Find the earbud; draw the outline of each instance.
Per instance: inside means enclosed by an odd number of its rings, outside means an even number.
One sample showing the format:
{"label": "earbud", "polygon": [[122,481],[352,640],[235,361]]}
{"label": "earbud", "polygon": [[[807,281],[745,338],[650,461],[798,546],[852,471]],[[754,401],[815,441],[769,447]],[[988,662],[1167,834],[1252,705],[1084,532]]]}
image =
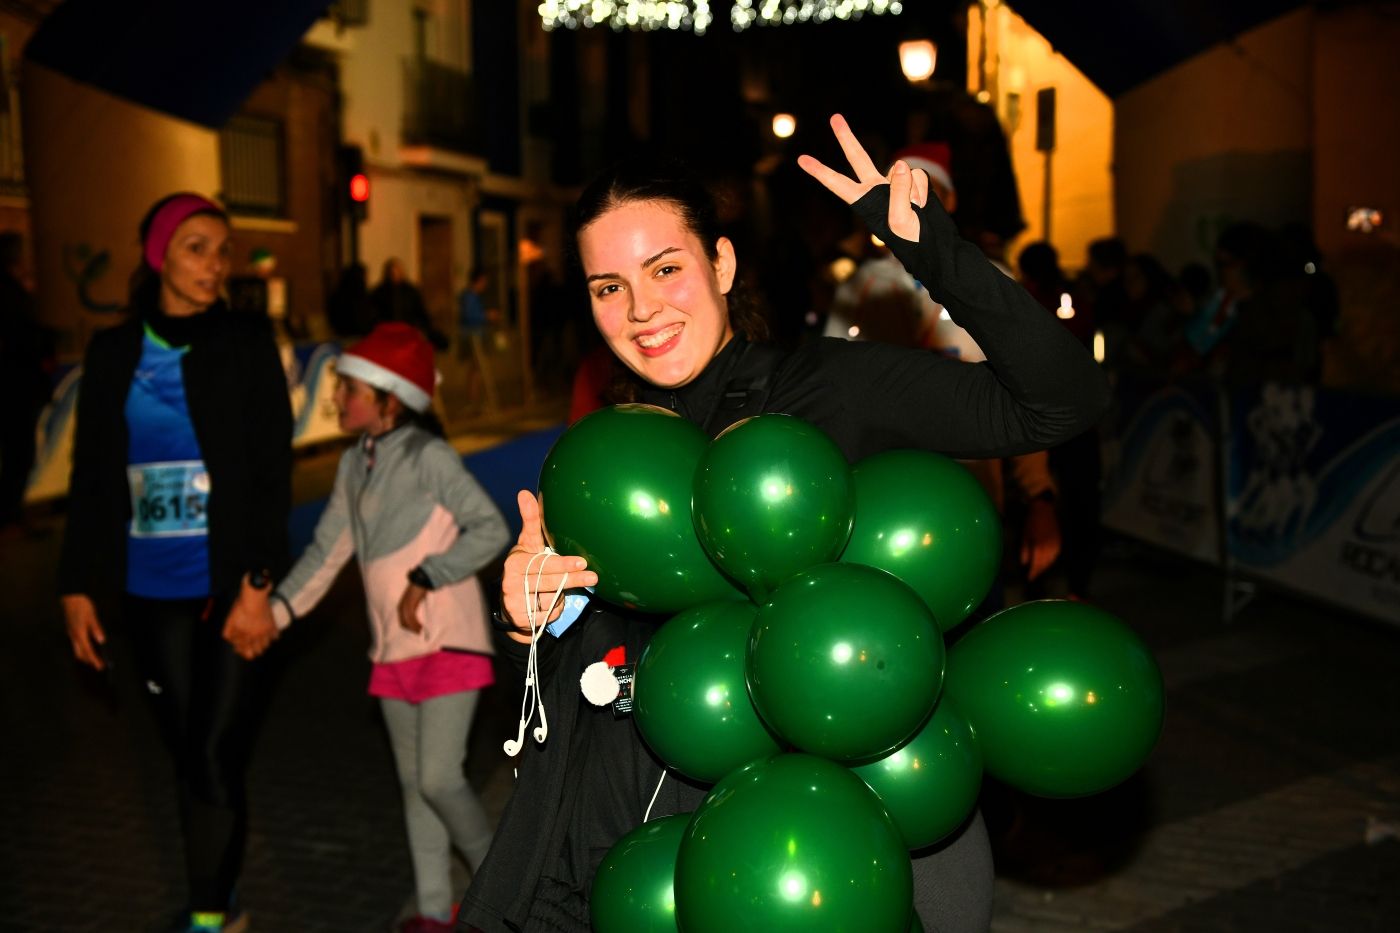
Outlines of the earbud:
{"label": "earbud", "polygon": [[503,749],[508,756],[513,757],[517,755],[523,747],[526,722],[523,717],[519,723],[517,737],[512,740],[506,740],[503,744]]}

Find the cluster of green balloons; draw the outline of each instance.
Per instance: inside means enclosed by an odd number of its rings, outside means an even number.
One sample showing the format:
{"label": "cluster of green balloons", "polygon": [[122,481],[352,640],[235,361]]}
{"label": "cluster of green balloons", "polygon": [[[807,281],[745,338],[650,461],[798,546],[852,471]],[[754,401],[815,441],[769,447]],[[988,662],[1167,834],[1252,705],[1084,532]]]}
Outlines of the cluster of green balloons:
{"label": "cluster of green balloons", "polygon": [[714,787],[697,811],[647,822],[619,841],[602,862],[591,893],[592,922],[597,931],[916,930],[909,854],[957,831],[974,809],[984,770],[1018,789],[1045,796],[1079,796],[1112,787],[1141,766],[1161,731],[1162,681],[1148,649],[1121,621],[1085,604],[1049,601],[1022,604],[984,620],[946,651],[943,633],[963,622],[988,593],[1002,552],[999,516],[976,480],[957,463],[927,451],[889,451],[849,466],[838,447],[814,425],[781,414],[746,418],[710,442],[697,427],[663,409],[631,404],[595,412],[571,427],[548,455],[540,482],[546,537],[558,552],[583,555],[598,576],[597,596],[626,607],[668,616],[638,660],[634,681],[634,722],[645,741],[672,770]]}

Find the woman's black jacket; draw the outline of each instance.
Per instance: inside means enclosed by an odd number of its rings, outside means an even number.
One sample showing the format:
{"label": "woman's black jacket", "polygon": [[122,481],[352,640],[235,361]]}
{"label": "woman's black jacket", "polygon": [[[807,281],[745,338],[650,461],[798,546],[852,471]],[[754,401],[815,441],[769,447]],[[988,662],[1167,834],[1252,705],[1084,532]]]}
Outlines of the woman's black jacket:
{"label": "woman's black jacket", "polygon": [[130,498],[127,479],[128,434],[124,407],[142,350],[144,319],[173,344],[189,343],[182,364],[189,413],[211,482],[208,502],[210,578],[213,594],[235,588],[244,572],[265,569],[278,576],[288,564],[292,422],[286,380],[267,319],[216,307],[196,317],[174,320],[155,315],[132,314],[126,322],[93,335],[85,354],[79,396],[66,529],[58,575],[60,594],[110,595],[124,590]]}

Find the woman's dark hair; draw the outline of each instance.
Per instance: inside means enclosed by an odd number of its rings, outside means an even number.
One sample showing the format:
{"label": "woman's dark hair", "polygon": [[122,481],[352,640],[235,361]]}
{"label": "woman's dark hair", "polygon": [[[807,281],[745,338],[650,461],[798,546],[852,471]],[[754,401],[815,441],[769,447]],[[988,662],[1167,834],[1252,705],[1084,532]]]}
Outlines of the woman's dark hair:
{"label": "woman's dark hair", "polygon": [[[684,162],[673,157],[625,159],[597,176],[584,190],[574,207],[573,222],[575,250],[579,233],[610,210],[632,203],[655,201],[663,202],[676,212],[685,228],[696,236],[711,262],[717,258],[717,242],[723,235],[714,194]],[[769,328],[761,307],[740,278],[736,278],[726,298],[730,326],[756,343],[769,339]]]}
{"label": "woman's dark hair", "polygon": [[[159,307],[160,275],[145,263],[144,245],[152,223],[156,215],[167,203],[184,193],[175,193],[162,198],[153,204],[142,218],[138,228],[138,242],[142,257],[130,276],[128,290],[128,307],[141,310],[154,310]],[[230,219],[224,211],[211,208],[194,212],[190,216],[206,215],[215,217],[228,224]]]}
{"label": "woman's dark hair", "polygon": [[[441,422],[431,409],[423,412],[418,412],[403,405],[400,413],[395,423],[395,427],[409,424],[419,428],[439,438],[446,438],[445,429]],[[392,393],[380,388],[371,386],[377,402],[382,405],[386,402]]]}

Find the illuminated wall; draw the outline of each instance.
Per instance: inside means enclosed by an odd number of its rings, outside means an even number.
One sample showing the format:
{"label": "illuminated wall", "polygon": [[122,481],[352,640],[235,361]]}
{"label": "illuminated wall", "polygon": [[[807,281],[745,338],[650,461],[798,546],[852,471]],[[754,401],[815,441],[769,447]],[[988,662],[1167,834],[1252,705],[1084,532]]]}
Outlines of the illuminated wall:
{"label": "illuminated wall", "polygon": [[1036,151],[1036,95],[1041,88],[1054,87],[1057,99],[1057,149],[1050,155],[1049,238],[1067,269],[1082,267],[1088,242],[1115,233],[1112,183],[1114,103],[1006,4],[994,1],[969,8],[969,87],[974,93],[982,90],[999,115],[1008,138],[1022,206],[1028,228],[1007,250],[1008,259],[1014,259],[1023,245],[1046,237],[1046,154]]}
{"label": "illuminated wall", "polygon": [[1151,250],[1174,271],[1187,261],[1208,261],[1219,232],[1232,221],[1251,220],[1271,226],[1310,219],[1311,80],[1313,11],[1307,7],[1243,34],[1234,42],[1217,45],[1117,98],[1116,156],[1118,229],[1133,250]]}
{"label": "illuminated wall", "polygon": [[[1400,54],[1400,20],[1382,7],[1343,7],[1318,14],[1314,29],[1313,166],[1312,212],[1315,236],[1325,256],[1324,266],[1337,281],[1342,315],[1339,337],[1330,345],[1324,376],[1329,383],[1373,391],[1400,393],[1400,246],[1400,173],[1395,169],[1400,156]],[[1380,208],[1386,216],[1382,228],[1369,234],[1346,229],[1347,208],[1362,206]]]}
{"label": "illuminated wall", "polygon": [[[400,0],[371,0],[367,25],[339,32],[324,21],[307,34],[306,42],[337,53],[340,68],[343,141],[362,147],[371,184],[369,218],[360,227],[360,258],[368,268],[371,288],[378,283],[382,266],[388,258],[400,258],[411,279],[417,279],[421,265],[419,220],[423,215],[451,220],[454,290],[464,286],[472,251],[471,212],[477,204],[477,182],[487,168],[483,159],[426,147],[405,147],[402,143],[405,102],[405,62],[416,55],[414,5]],[[470,4],[465,0],[440,0],[422,6],[431,13],[424,20],[424,51],[431,62],[470,71]]]}
{"label": "illuminated wall", "polygon": [[213,195],[220,187],[218,138],[215,132],[127,102],[28,61],[23,71],[25,159],[30,194],[38,307],[41,319],[59,332],[62,352],[78,352],[91,330],[114,323],[113,315],[98,309],[120,307],[125,304],[128,277],[139,261],[137,223],[159,197],[182,189]]}

